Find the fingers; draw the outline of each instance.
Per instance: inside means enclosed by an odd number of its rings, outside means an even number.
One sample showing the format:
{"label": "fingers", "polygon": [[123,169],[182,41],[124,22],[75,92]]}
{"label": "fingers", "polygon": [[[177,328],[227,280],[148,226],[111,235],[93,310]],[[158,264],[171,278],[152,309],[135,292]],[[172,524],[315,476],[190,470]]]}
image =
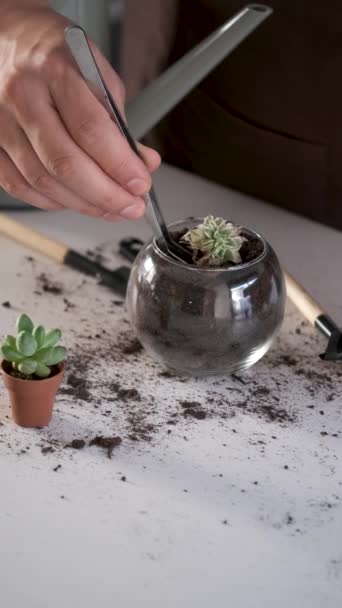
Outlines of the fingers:
{"label": "fingers", "polygon": [[54,101],[65,126],[75,143],[114,181],[133,195],[137,196],[145,194],[151,188],[151,179],[150,174],[142,160],[134,153],[107,111],[91,92],[81,76],[73,69],[66,70],[63,83],[55,81],[49,88]]}
{"label": "fingers", "polygon": [[15,198],[40,208],[48,210],[59,210],[63,208],[60,204],[42,195],[31,187],[22,176],[6,152],[0,149],[0,186],[11,196]]}
{"label": "fingers", "polygon": [[[49,94],[43,83],[37,80],[21,78],[21,97],[17,97],[15,107],[17,120],[24,131],[42,164],[50,175],[82,199],[106,212],[121,215],[126,218],[133,219],[143,216],[145,208],[143,199],[131,195],[104,172],[97,163],[84,152],[70,136],[52,104]],[[30,91],[25,90],[29,85]]]}
{"label": "fingers", "polygon": [[[49,201],[53,201],[62,207],[67,207],[77,212],[88,214],[95,217],[100,217],[103,211],[80,198],[61,184],[50,175],[40,161],[25,134],[18,126],[12,118],[8,115],[0,114],[0,140],[2,148],[6,150],[6,152],[20,173],[33,190],[39,193]],[[6,128],[3,127],[6,121]]]}
{"label": "fingers", "polygon": [[161,163],[161,157],[157,151],[142,144],[137,141],[137,146],[139,151],[142,156],[148,170],[152,173],[158,169]]}

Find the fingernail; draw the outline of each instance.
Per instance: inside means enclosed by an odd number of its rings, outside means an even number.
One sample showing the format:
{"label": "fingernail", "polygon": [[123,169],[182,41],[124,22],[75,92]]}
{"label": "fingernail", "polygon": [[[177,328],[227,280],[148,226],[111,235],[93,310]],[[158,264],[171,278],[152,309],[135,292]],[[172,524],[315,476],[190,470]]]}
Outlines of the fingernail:
{"label": "fingernail", "polygon": [[137,178],[129,181],[127,185],[130,191],[133,195],[142,195],[148,192],[148,187],[146,181],[142,180],[142,179]]}
{"label": "fingernail", "polygon": [[121,216],[127,219],[136,219],[140,217],[144,214],[145,208],[143,205],[132,205],[122,210],[120,213]]}

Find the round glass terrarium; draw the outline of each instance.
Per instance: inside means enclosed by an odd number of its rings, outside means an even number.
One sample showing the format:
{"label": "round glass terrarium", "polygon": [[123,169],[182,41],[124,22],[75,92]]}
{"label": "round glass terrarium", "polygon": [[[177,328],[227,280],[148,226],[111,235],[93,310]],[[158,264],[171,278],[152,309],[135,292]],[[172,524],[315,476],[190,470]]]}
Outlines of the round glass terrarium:
{"label": "round glass terrarium", "polygon": [[[168,256],[162,242],[154,239],[141,250],[133,266],[127,290],[127,307],[131,322],[138,337],[147,352],[162,365],[180,374],[203,376],[232,373],[248,368],[259,360],[268,350],[283,320],[286,296],[284,278],[276,255],[268,243],[257,233],[243,228],[243,235],[257,243],[257,257],[249,262],[225,268],[214,268],[183,264]],[[193,228],[200,223],[201,219],[192,219],[174,223],[168,228],[174,233]]]}

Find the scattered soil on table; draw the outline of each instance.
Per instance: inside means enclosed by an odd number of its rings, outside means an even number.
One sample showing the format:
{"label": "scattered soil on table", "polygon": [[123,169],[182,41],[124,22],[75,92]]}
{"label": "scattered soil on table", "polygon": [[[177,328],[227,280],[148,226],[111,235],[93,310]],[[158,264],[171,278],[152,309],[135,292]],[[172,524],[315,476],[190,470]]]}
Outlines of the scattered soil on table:
{"label": "scattered soil on table", "polygon": [[292,356],[287,354],[283,354],[278,357],[278,363],[280,364],[284,364],[290,367],[294,367],[294,366],[298,365],[298,360]]}
{"label": "scattered soil on table", "polygon": [[139,353],[143,350],[143,346],[141,344],[138,339],[133,338],[133,339],[125,344],[125,343],[118,344],[120,345],[121,351],[124,355],[134,355]]}
{"label": "scattered soil on table", "polygon": [[108,387],[110,391],[115,393],[118,399],[125,402],[134,401],[141,401],[141,396],[137,389],[133,388],[126,389],[121,387],[121,385],[117,382],[111,382]]}
{"label": "scattered soil on table", "polygon": [[114,448],[118,447],[120,445],[122,441],[121,437],[109,437],[97,436],[91,440],[89,444],[91,446],[97,446],[102,448],[106,450],[108,458],[111,459]]}
{"label": "scattered soil on table", "polygon": [[177,377],[175,373],[169,370],[165,370],[163,371],[158,373],[158,376],[162,378],[166,378],[171,379]]}
{"label": "scattered soil on table", "polygon": [[[268,441],[276,440],[276,428],[272,428],[272,436],[267,437],[266,423],[289,428],[307,416],[318,416],[322,424],[319,432],[321,441],[325,443],[334,435],[339,436],[339,428],[334,433],[324,424],[328,418],[328,407],[336,407],[340,394],[338,382],[342,375],[336,366],[327,366],[318,360],[319,348],[315,333],[303,322],[293,329],[293,336],[297,335],[298,348],[294,354],[281,342],[251,371],[205,382],[177,376],[172,370],[162,370],[147,357],[140,343],[129,329],[120,300],[115,300],[105,288],[95,300],[99,313],[99,318],[87,315],[75,297],[75,304],[63,296],[63,287],[58,283],[49,282],[45,273],[39,273],[37,280],[41,293],[51,293],[60,298],[60,305],[68,309],[70,321],[75,315],[74,336],[74,348],[68,349],[64,384],[58,391],[56,411],[60,410],[58,401],[68,396],[66,411],[75,425],[75,440],[60,436],[59,423],[39,432],[39,442],[44,436],[44,445],[39,447],[43,454],[58,453],[64,448],[69,448],[71,459],[74,451],[86,449],[91,445],[101,447],[109,457],[122,440],[144,443],[152,442],[163,436],[184,434],[184,430],[213,418],[230,433],[237,433],[230,421],[243,416],[257,417],[265,429],[263,439],[250,437],[250,444],[263,451]],[[296,402],[289,401],[289,391],[293,381],[309,403],[300,411]],[[83,423],[77,431],[77,420],[81,421],[83,411],[90,426],[84,432]],[[309,343],[318,353],[309,356],[307,346],[301,351],[301,345]],[[105,302],[111,317],[104,317],[101,307]],[[94,439],[87,438],[95,429],[98,434]],[[158,386],[158,398],[154,390]],[[114,330],[112,334],[111,327],[112,319]],[[144,366],[141,372],[140,361]],[[165,398],[162,390],[165,385]],[[18,444],[13,448],[18,451]]]}
{"label": "scattered soil on table", "polygon": [[178,403],[180,403],[181,407],[186,408],[196,408],[201,406],[201,403],[197,401],[190,401],[182,400]]}
{"label": "scattered soil on table", "polygon": [[45,273],[40,273],[37,278],[38,286],[38,288],[42,290],[45,293],[50,293],[56,295],[60,295],[63,293],[63,289],[62,285],[58,283],[54,283]]}
{"label": "scattered soil on table", "polygon": [[185,418],[190,417],[194,418],[198,420],[202,420],[206,418],[207,414],[204,410],[201,409],[187,408],[185,409],[184,410],[183,415]]}
{"label": "scattered soil on table", "polygon": [[41,447],[41,453],[45,455],[51,453],[53,453],[55,451],[53,447],[51,446],[43,446],[45,447]]}
{"label": "scattered soil on table", "polygon": [[82,365],[82,361],[80,361],[77,369],[75,371],[75,361],[73,361],[74,364],[72,369],[74,370],[67,374],[65,381],[66,386],[62,386],[59,390],[59,394],[67,396],[71,396],[75,399],[88,402],[92,402],[92,396],[88,389],[88,382],[86,376],[87,368]]}
{"label": "scattered soil on table", "polygon": [[64,297],[63,300],[65,306],[64,308],[64,312],[68,312],[70,310],[75,308],[75,304],[70,301],[69,299]]}
{"label": "scattered soil on table", "polygon": [[9,301],[5,301],[3,302],[2,303],[2,307],[10,309],[8,308],[11,308],[11,303]]}
{"label": "scattered soil on table", "polygon": [[64,448],[69,448],[77,450],[79,450],[83,449],[86,445],[86,441],[82,439],[75,439],[70,442],[70,443],[65,445]]}

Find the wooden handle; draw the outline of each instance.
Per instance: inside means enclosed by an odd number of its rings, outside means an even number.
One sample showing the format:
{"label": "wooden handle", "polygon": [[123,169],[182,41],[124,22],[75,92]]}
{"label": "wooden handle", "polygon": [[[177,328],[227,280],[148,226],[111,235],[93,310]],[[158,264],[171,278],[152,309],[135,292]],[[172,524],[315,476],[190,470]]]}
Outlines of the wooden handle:
{"label": "wooden handle", "polygon": [[[64,244],[53,240],[41,233],[25,226],[4,214],[0,213],[0,233],[26,246],[43,254],[60,263],[63,263],[66,255],[70,249]],[[287,293],[288,297],[299,310],[307,320],[315,325],[316,318],[325,313],[321,307],[289,273],[285,272],[285,277]]]}
{"label": "wooden handle", "polygon": [[323,310],[317,302],[305,290],[289,273],[285,272],[285,276],[287,295],[288,297],[308,321],[314,325],[316,320],[320,315],[325,314]]}
{"label": "wooden handle", "polygon": [[42,234],[16,221],[4,214],[0,213],[0,232],[11,239],[16,241],[23,245],[28,247],[41,253],[62,264],[68,251],[68,247],[64,244],[53,240]]}

